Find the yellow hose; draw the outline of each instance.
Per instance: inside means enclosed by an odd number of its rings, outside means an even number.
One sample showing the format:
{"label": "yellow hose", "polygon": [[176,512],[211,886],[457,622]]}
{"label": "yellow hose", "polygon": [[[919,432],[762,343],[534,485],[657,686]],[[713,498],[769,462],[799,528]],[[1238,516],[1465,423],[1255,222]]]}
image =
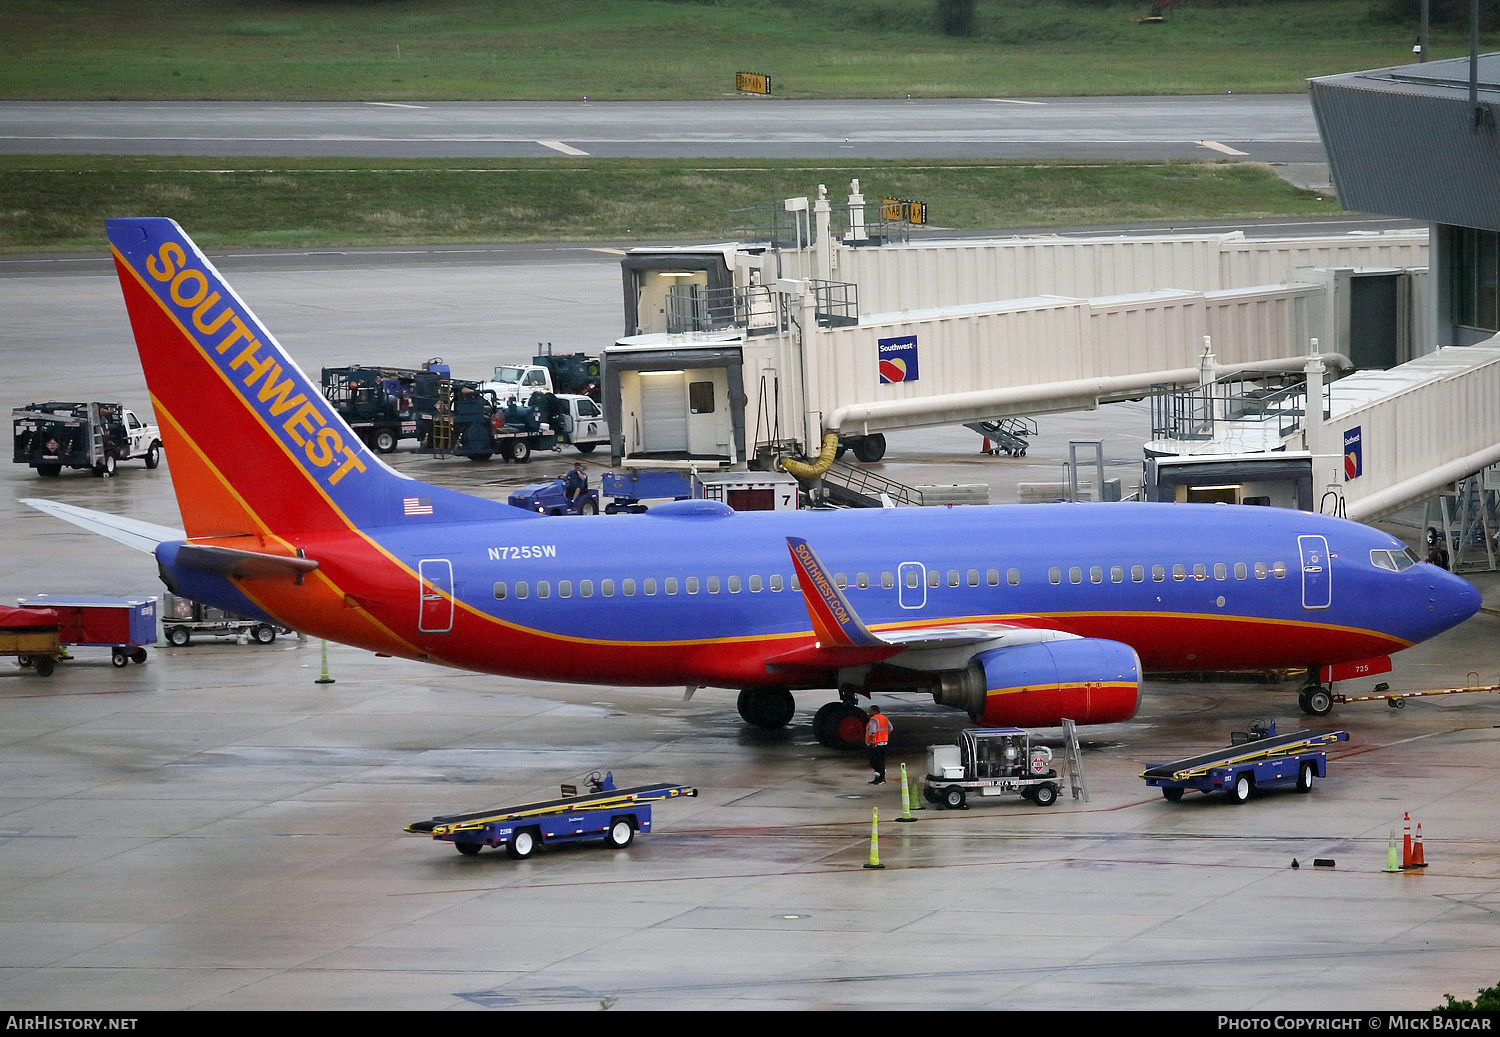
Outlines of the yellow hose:
{"label": "yellow hose", "polygon": [[819,478],[828,471],[836,457],[839,437],[837,432],[828,432],[824,437],[820,454],[816,462],[810,463],[785,458],[781,463],[784,470],[800,480],[809,481]]}

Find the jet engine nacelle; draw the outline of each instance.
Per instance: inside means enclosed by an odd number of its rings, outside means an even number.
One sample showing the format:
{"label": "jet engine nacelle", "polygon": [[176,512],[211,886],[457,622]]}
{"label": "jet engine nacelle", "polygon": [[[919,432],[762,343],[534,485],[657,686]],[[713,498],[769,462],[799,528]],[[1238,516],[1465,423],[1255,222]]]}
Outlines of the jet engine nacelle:
{"label": "jet engine nacelle", "polygon": [[1064,717],[1082,725],[1125,721],[1135,716],[1139,703],[1140,661],[1134,649],[1122,643],[1100,639],[1078,638],[1004,647],[977,654],[974,658],[983,671],[985,694],[983,712],[973,720],[987,726],[1056,726]]}

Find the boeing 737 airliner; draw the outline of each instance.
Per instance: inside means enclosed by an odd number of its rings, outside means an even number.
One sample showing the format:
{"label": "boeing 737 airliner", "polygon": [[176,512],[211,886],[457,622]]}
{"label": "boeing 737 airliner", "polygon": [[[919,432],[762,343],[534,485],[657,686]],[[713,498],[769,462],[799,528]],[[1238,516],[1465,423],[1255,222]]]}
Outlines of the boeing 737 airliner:
{"label": "boeing 737 airliner", "polygon": [[817,711],[813,728],[824,745],[857,744],[864,725],[856,697],[874,691],[922,691],[988,725],[1116,722],[1136,714],[1142,671],[1306,668],[1303,709],[1326,714],[1331,702],[1325,681],[1387,669],[1389,655],[1458,624],[1477,611],[1480,596],[1467,582],[1423,561],[1385,532],[1330,517],[1272,508],[1211,505],[1100,504],[737,514],[715,502],[682,500],[634,517],[550,518],[410,479],[390,469],[355,435],[180,228],[167,218],[109,220],[108,232],[185,527],[178,531],[37,501],[43,509],[155,554],[164,583],[186,597],[380,653],[479,671],[553,681],[739,689],[739,711],[750,724],[777,728],[792,719],[795,690],[837,689],[840,698]]}

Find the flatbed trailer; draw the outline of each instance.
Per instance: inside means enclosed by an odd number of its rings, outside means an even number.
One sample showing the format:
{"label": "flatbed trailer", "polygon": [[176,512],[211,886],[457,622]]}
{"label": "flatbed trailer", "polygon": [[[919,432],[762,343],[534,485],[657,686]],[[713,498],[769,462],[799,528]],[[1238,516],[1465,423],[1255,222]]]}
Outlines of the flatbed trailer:
{"label": "flatbed trailer", "polygon": [[58,639],[61,645],[109,647],[114,667],[125,667],[129,662],[146,663],[148,656],[145,646],[156,644],[158,600],[154,597],[60,596],[41,594],[17,599],[20,608],[47,611],[57,616]]}
{"label": "flatbed trailer", "polygon": [[[637,832],[648,833],[651,827],[651,803],[670,799],[698,796],[696,788],[670,782],[617,789],[605,786],[576,797],[565,795],[557,799],[438,817],[412,823],[404,829],[409,833],[430,835],[434,840],[452,842],[462,855],[477,855],[484,846],[503,847],[512,859],[527,859],[539,846],[570,842],[599,841],[612,848],[628,847]],[[602,784],[612,786],[608,778]]]}
{"label": "flatbed trailer", "polygon": [[1326,754],[1320,747],[1349,739],[1346,731],[1301,731],[1278,736],[1273,722],[1266,721],[1228,747],[1181,760],[1150,765],[1141,775],[1148,786],[1160,788],[1167,801],[1178,802],[1189,789],[1206,793],[1226,792],[1235,803],[1244,803],[1254,791],[1277,787],[1293,787],[1302,793],[1311,792],[1314,778],[1326,778]]}

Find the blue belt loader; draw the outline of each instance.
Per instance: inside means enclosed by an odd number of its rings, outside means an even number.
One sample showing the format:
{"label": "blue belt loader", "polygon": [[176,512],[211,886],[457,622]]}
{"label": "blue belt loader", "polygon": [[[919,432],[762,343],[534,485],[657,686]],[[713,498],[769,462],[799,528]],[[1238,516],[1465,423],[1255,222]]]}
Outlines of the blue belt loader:
{"label": "blue belt loader", "polygon": [[487,846],[504,847],[509,857],[519,860],[531,857],[539,846],[559,843],[595,841],[615,849],[629,846],[637,832],[648,833],[651,828],[651,803],[671,799],[697,796],[698,789],[678,784],[664,783],[617,789],[608,775],[583,796],[571,795],[568,785],[559,799],[497,808],[418,821],[404,828],[409,833],[430,835],[435,840],[452,842],[459,853],[471,857]]}
{"label": "blue belt loader", "polygon": [[1248,733],[1236,732],[1229,747],[1182,760],[1150,765],[1141,775],[1148,786],[1160,788],[1167,801],[1179,802],[1188,789],[1209,793],[1226,792],[1234,803],[1244,803],[1255,791],[1279,787],[1294,787],[1301,793],[1311,792],[1315,778],[1326,778],[1326,754],[1321,747],[1349,739],[1346,731],[1303,731],[1277,736],[1274,721],[1265,720],[1252,725]]}

